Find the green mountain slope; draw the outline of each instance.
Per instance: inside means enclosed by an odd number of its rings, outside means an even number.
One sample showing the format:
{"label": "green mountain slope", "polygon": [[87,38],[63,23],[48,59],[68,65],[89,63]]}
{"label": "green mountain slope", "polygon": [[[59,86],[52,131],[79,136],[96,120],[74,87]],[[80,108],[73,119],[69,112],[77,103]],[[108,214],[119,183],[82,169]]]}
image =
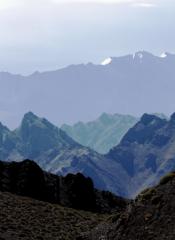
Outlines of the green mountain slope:
{"label": "green mountain slope", "polygon": [[125,134],[138,120],[138,118],[128,115],[122,115],[118,114],[110,115],[112,114],[103,113],[97,120],[90,122],[87,123],[79,122],[72,126],[64,124],[61,128],[72,138],[77,142],[84,146],[90,147],[92,149],[102,154],[106,153],[113,147],[117,145]]}

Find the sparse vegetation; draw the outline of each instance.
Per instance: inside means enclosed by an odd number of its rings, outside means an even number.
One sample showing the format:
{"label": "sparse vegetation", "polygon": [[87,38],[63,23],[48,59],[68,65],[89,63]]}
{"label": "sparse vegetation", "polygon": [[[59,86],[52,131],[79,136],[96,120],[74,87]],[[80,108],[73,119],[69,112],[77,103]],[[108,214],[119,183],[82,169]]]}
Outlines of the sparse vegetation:
{"label": "sparse vegetation", "polygon": [[155,194],[156,193],[156,189],[154,188],[148,188],[146,189],[139,194],[137,198],[138,199],[141,201],[148,200],[152,199],[152,198]]}
{"label": "sparse vegetation", "polygon": [[169,173],[163,177],[160,181],[160,185],[163,185],[170,181],[172,181],[175,177],[175,172],[170,172],[172,173]]}
{"label": "sparse vegetation", "polygon": [[17,196],[9,193],[4,193],[0,192],[0,239],[8,239],[29,240],[33,239],[34,240],[74,240],[80,234],[91,230],[95,227],[101,222],[105,220],[109,215],[97,214],[92,213],[84,211],[80,211],[69,208],[62,207],[55,204],[51,204],[47,203],[24,197]]}

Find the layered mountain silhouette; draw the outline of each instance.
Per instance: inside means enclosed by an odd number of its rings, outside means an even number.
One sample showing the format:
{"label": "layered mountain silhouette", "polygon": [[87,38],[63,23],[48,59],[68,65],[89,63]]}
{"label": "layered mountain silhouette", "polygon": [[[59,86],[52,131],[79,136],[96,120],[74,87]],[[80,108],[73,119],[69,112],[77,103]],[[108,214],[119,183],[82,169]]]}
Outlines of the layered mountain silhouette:
{"label": "layered mountain silhouette", "polygon": [[175,86],[174,80],[175,76],[174,61],[175,63],[175,55],[166,53],[163,58],[144,51],[120,57],[112,57],[110,63],[106,65],[84,64],[76,65],[72,65],[65,68],[54,71],[40,73],[36,72],[29,76],[14,75],[9,73],[0,73],[0,81],[1,87],[0,91],[1,115],[1,121],[12,127],[16,127],[23,114],[29,110],[29,109],[38,114],[48,117],[53,122],[57,124],[73,122],[77,122],[81,119],[86,121],[95,117],[103,112],[109,112],[113,113],[118,112],[127,114],[131,113],[135,115],[139,115],[143,113],[143,108],[145,112],[164,112],[168,114],[174,111],[174,104],[175,98],[173,90]]}
{"label": "layered mountain silhouette", "polygon": [[[87,176],[92,178],[96,188],[106,190],[111,190],[111,192],[118,193],[118,195],[125,195],[124,186],[120,180],[123,176],[127,175],[120,165],[120,164],[99,154],[91,149],[80,145],[73,140],[62,130],[58,128],[45,119],[37,117],[36,115],[30,112],[25,114],[20,126],[20,127],[13,131],[11,131],[1,124],[0,134],[1,138],[0,151],[0,159],[7,161],[20,161],[26,159],[34,159],[43,169],[53,173],[65,175],[69,173],[76,173],[80,172]],[[116,176],[116,169],[118,173]]]}
{"label": "layered mountain silhouette", "polygon": [[118,195],[126,197],[133,197],[144,188],[156,184],[163,175],[170,171],[174,170],[175,118],[175,113],[171,116],[170,120],[165,119],[154,115],[144,114],[138,123],[128,131],[122,139],[120,144],[110,150],[106,155],[102,155],[89,148],[80,145],[71,138],[62,130],[58,128],[45,119],[38,117],[30,112],[25,115],[19,128],[11,132],[6,126],[0,125],[0,158],[6,161],[20,161],[26,159],[34,159],[43,169],[56,174],[66,175],[70,173],[74,174],[81,173],[87,177],[91,177],[96,188],[103,190],[108,190]]}
{"label": "layered mountain silhouette", "polygon": [[133,116],[127,115],[116,114],[112,115],[112,114],[103,113],[97,120],[85,123],[81,122],[76,123],[72,126],[65,124],[60,128],[65,131],[69,136],[77,142],[84,146],[90,147],[92,149],[102,154],[104,154],[108,152],[111,148],[117,145],[125,134],[139,119]]}

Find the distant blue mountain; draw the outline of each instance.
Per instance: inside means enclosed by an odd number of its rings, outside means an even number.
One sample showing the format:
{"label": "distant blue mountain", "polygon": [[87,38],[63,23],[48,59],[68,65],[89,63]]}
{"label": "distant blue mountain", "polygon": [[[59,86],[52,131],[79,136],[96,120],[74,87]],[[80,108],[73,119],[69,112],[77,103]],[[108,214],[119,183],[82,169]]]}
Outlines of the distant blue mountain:
{"label": "distant blue mountain", "polygon": [[128,130],[135,125],[135,124],[139,119],[133,116],[127,115],[116,114],[112,115],[112,114],[103,113],[97,120],[86,123],[80,122],[77,123],[72,126],[64,124],[61,128],[63,130],[72,138],[77,142],[84,146],[85,146],[89,147],[102,154],[106,153],[113,147],[117,145]]}
{"label": "distant blue mountain", "polygon": [[16,127],[19,121],[24,114],[30,110],[40,115],[48,117],[56,124],[75,122],[80,120],[87,121],[104,112],[108,112],[113,113],[117,112],[139,116],[144,112],[163,112],[168,114],[174,111],[174,105],[175,97],[174,93],[175,83],[175,70],[174,66],[175,60],[175,55],[167,53],[159,57],[143,51],[121,57],[111,57],[111,60],[102,65],[88,64],[72,65],[65,68],[54,71],[40,73],[36,72],[29,76],[13,75],[9,73],[0,73],[0,82],[1,86],[0,91],[0,119],[11,127]]}

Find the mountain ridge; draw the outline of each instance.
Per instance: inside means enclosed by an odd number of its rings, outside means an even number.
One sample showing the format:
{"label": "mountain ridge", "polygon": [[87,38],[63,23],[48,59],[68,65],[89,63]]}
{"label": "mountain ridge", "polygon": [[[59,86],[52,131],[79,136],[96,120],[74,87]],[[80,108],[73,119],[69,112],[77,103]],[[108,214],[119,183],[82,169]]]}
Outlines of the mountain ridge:
{"label": "mountain ridge", "polygon": [[72,138],[77,142],[84,146],[91,147],[89,148],[93,149],[99,153],[104,154],[108,152],[112,147],[117,145],[120,141],[124,135],[139,119],[133,116],[129,115],[116,114],[112,114],[102,113],[96,120],[85,123],[83,122],[78,122],[73,125],[69,125],[65,124],[61,126],[62,131],[63,130]]}
{"label": "mountain ridge", "polygon": [[17,161],[21,161],[25,159],[34,159],[37,164],[43,169],[52,173],[65,176],[70,173],[74,174],[81,173],[85,176],[91,178],[94,182],[96,188],[102,190],[108,190],[117,195],[125,197],[134,197],[144,188],[155,185],[162,176],[174,169],[175,120],[174,113],[169,120],[157,116],[148,114],[144,114],[140,120],[126,133],[119,144],[111,149],[107,154],[103,155],[87,147],[82,146],[70,138],[66,133],[43,118],[40,118],[35,115],[29,113],[25,115],[21,125],[17,130],[11,132],[1,125],[1,130],[5,131],[5,137],[1,137],[0,158],[8,162],[13,160]]}
{"label": "mountain ridge", "polygon": [[[1,73],[0,78],[1,87],[0,94],[0,101],[2,105],[1,116],[2,121],[11,128],[16,128],[20,119],[29,109],[39,115],[47,116],[56,125],[60,125],[66,123],[76,122],[81,119],[84,121],[91,119],[103,112],[109,112],[113,113],[117,112],[139,116],[144,112],[164,112],[168,115],[174,111],[173,103],[174,101],[174,95],[172,89],[174,89],[174,78],[175,74],[174,67],[175,55],[168,54],[165,58],[157,57],[149,53],[139,52],[138,53],[129,55],[115,58],[112,63],[104,66],[91,64],[83,65],[74,65],[53,71],[41,73],[36,73],[26,77]],[[145,102],[145,92],[150,94]],[[57,109],[51,111],[55,103]],[[162,98],[162,94],[169,97]],[[130,103],[130,108],[127,104]]]}
{"label": "mountain ridge", "polygon": [[0,161],[0,192],[9,192],[20,196],[24,196],[39,200],[44,202],[48,202],[54,204],[58,204],[62,206],[71,208],[100,213],[109,213],[119,211],[126,206],[129,201],[116,196],[109,192],[101,191],[95,189],[92,181],[88,176],[87,178],[80,173],[74,174],[76,175],[70,174],[66,175],[65,177],[51,174],[42,170],[34,161],[29,160],[25,160],[21,162],[13,162],[9,163]]}
{"label": "mountain ridge", "polygon": [[[43,118],[40,118],[30,112],[25,114],[20,126],[20,127],[13,131],[9,131],[6,138],[1,142],[0,151],[0,159],[4,159],[6,161],[21,161],[25,159],[34,159],[37,164],[45,170],[55,174],[67,175],[69,173],[73,173],[75,174],[79,172],[83,173],[84,175],[93,179],[96,188],[104,190],[110,190],[114,193],[118,193],[118,195],[126,195],[123,186],[120,180],[122,175],[125,174],[119,164],[110,159],[108,159],[94,151],[77,143],[66,134],[66,133]],[[116,174],[115,169],[120,169],[117,175]]]}

